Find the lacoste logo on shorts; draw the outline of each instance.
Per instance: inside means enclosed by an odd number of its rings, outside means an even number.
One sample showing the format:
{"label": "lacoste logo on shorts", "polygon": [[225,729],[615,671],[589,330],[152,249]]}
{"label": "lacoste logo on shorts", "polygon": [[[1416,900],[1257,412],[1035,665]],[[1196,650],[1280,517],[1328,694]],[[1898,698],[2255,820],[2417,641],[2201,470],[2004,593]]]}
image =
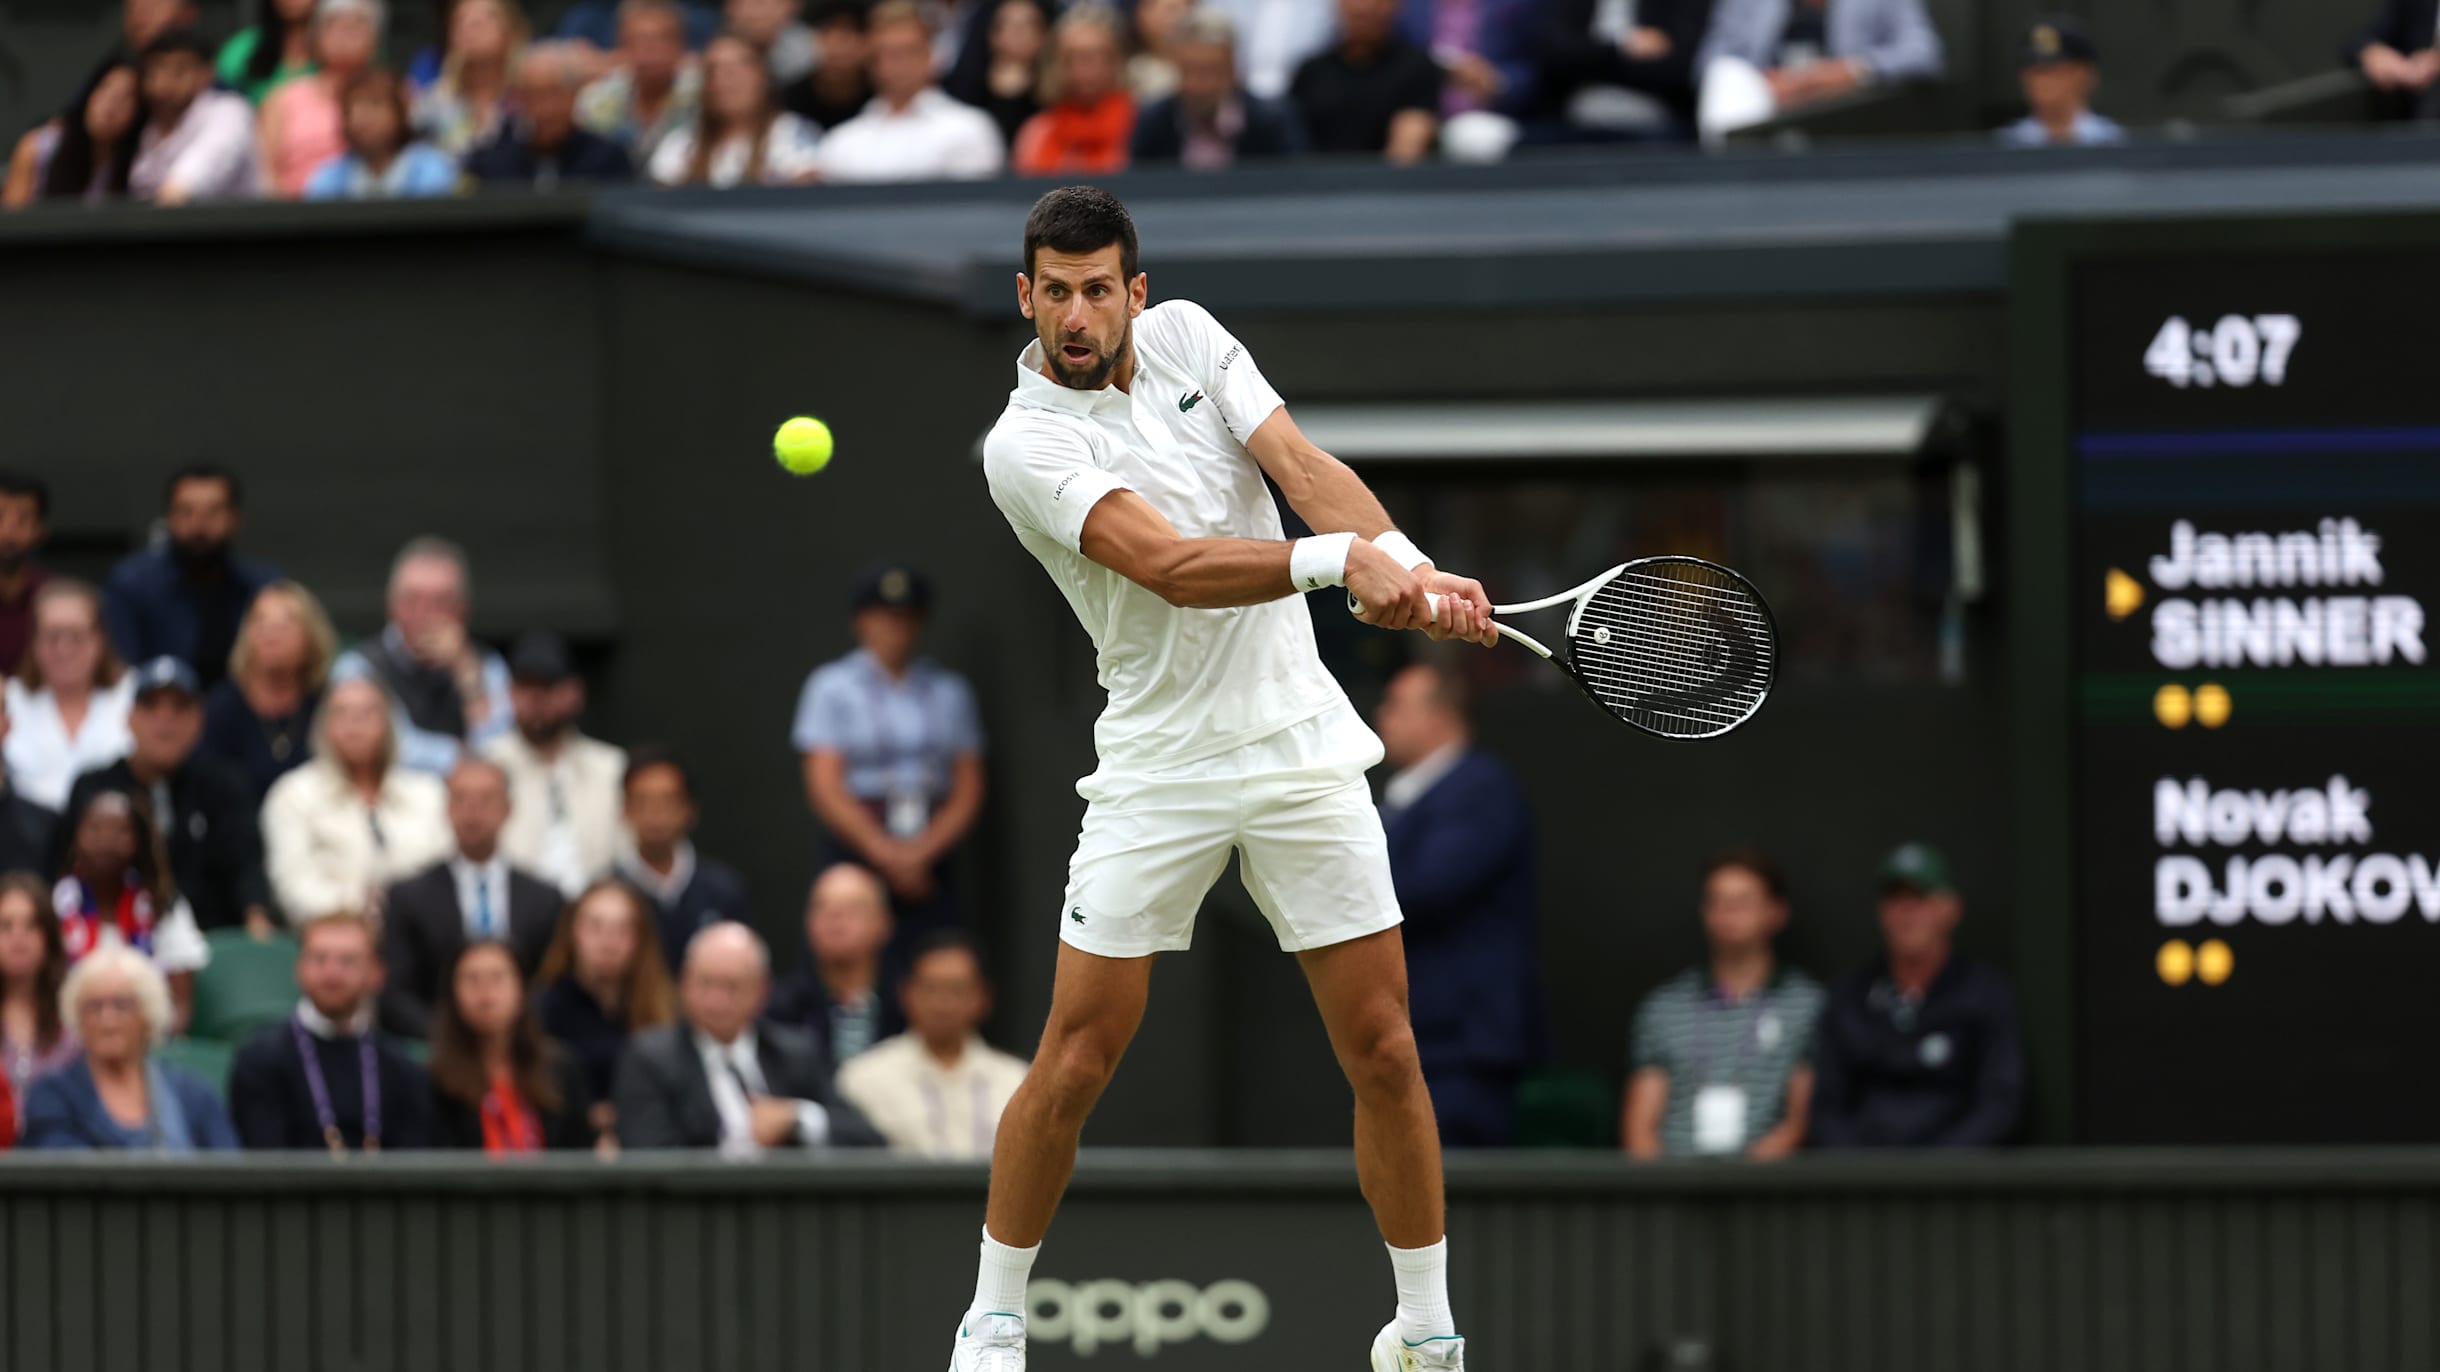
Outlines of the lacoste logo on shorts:
{"label": "lacoste logo on shorts", "polygon": [[1071,908],[1068,916],[1074,924],[1083,925],[1087,918],[1083,912],[1080,905]]}

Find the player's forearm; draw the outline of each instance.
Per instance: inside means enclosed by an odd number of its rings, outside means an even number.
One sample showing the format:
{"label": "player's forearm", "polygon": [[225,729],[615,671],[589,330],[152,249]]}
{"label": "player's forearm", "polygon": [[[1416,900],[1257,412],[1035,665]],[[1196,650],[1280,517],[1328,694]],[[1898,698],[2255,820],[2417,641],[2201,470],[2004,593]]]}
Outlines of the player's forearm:
{"label": "player's forearm", "polygon": [[1139,581],[1170,604],[1184,608],[1219,609],[1267,603],[1296,593],[1290,570],[1292,544],[1288,542],[1229,538],[1179,539],[1151,558]]}

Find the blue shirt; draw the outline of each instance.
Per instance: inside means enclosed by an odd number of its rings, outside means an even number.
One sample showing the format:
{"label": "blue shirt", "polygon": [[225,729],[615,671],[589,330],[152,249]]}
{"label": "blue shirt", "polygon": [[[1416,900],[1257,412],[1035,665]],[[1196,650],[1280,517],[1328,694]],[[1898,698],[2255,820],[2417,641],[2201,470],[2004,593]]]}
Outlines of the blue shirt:
{"label": "blue shirt", "polygon": [[377,176],[354,153],[345,153],[321,163],[307,182],[303,196],[309,200],[444,197],[458,193],[462,180],[456,161],[438,148],[418,142],[406,146],[383,173]]}
{"label": "blue shirt", "polygon": [[982,735],[971,689],[962,677],[925,660],[912,663],[903,679],[894,681],[870,653],[860,649],[815,670],[803,687],[791,736],[798,752],[838,751],[846,758],[846,787],[857,799],[879,801],[898,794],[917,793],[936,801],[948,795],[954,759],[983,751]]}
{"label": "blue shirt", "polygon": [[[393,710],[393,724],[398,744],[398,765],[445,777],[463,754],[481,751],[484,745],[503,735],[514,725],[513,708],[509,694],[510,674],[500,655],[478,647],[483,694],[490,708],[482,724],[470,728],[464,740],[416,727],[402,706]],[[334,663],[331,676],[332,683],[374,674],[360,651],[351,648]],[[384,628],[383,638],[396,651],[403,651],[404,637],[394,624]]]}
{"label": "blue shirt", "polygon": [[2118,123],[2087,109],[2078,115],[2071,127],[2069,140],[2064,144],[2053,144],[2048,128],[2031,115],[1996,132],[1996,139],[2003,147],[2034,148],[2049,146],[2115,146],[2127,142],[2127,133]]}

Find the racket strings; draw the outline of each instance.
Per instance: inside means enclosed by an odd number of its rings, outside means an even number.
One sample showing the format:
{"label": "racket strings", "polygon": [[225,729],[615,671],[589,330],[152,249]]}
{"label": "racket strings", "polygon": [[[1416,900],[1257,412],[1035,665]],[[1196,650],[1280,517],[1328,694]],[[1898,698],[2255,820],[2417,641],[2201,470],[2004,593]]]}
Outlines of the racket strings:
{"label": "racket strings", "polygon": [[1691,561],[1634,567],[1592,593],[1576,613],[1570,637],[1574,670],[1590,692],[1613,713],[1653,732],[1681,738],[1721,733],[1753,715],[1768,694],[1775,664],[1774,631],[1768,612],[1740,578],[1707,564]]}

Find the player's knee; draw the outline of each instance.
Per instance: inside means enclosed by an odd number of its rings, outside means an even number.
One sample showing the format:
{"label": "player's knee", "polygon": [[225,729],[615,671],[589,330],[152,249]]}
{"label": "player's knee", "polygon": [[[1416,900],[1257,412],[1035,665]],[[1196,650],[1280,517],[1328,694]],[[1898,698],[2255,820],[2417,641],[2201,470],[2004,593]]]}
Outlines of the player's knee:
{"label": "player's knee", "polygon": [[1383,1097],[1399,1095],[1421,1084],[1420,1063],[1410,1023],[1403,1013],[1379,1017],[1354,1038],[1344,1064],[1351,1085],[1359,1097]]}
{"label": "player's knee", "polygon": [[1039,1055],[1034,1070],[1046,1072],[1045,1085],[1054,1108],[1062,1113],[1079,1112],[1089,1109],[1115,1074],[1120,1055],[1119,1047],[1104,1036],[1087,1031],[1065,1035]]}

